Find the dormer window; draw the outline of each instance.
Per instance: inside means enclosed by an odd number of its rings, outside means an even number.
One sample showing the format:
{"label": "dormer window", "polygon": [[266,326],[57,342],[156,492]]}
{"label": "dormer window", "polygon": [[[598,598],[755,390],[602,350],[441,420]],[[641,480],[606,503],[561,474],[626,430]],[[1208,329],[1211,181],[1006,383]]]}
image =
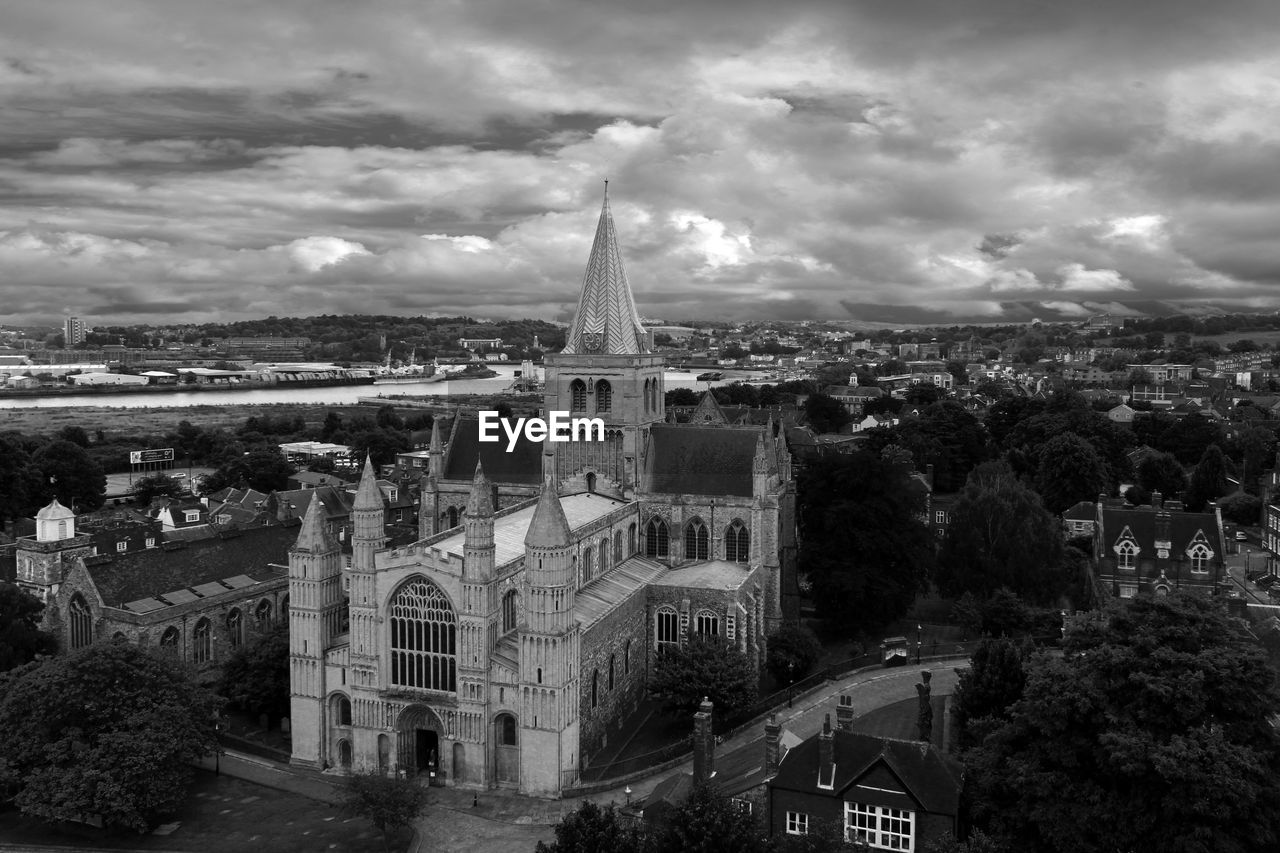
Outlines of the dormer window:
{"label": "dormer window", "polygon": [[199,510],[184,510],[184,519],[186,523],[194,523],[199,521],[200,514]]}

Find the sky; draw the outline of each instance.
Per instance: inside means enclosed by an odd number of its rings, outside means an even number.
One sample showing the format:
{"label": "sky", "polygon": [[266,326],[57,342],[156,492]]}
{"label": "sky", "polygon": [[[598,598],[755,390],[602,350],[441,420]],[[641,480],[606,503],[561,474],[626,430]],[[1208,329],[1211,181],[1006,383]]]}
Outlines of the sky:
{"label": "sky", "polygon": [[1106,310],[1120,315],[1280,310],[1280,4],[1270,0],[1069,0],[796,0],[341,2],[334,0],[62,0],[0,3],[0,323],[56,322],[71,313],[94,325],[179,323],[346,313],[571,319],[606,180],[629,277],[642,317],[668,319],[825,319],[899,324],[1081,319]]}

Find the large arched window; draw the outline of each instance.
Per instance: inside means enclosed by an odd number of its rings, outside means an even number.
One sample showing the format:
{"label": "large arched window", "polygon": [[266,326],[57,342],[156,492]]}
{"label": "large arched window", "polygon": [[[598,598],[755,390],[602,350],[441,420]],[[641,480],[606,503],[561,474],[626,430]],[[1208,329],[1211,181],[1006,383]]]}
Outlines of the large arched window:
{"label": "large arched window", "polygon": [[458,526],[459,522],[459,513],[457,507],[451,506],[446,509],[448,528],[451,529]]}
{"label": "large arched window", "polygon": [[570,405],[571,411],[581,412],[586,410],[586,384],[580,379],[574,379],[570,384]]}
{"label": "large arched window", "polygon": [[628,532],[628,556],[633,555],[637,553],[637,525],[633,522],[629,525]]}
{"label": "large arched window", "polygon": [[92,629],[92,615],[89,607],[81,595],[77,592],[71,599],[69,606],[70,645],[72,649],[78,649],[89,645],[93,642]]}
{"label": "large arched window", "polygon": [[584,585],[592,579],[593,573],[593,549],[589,546],[584,549],[582,556],[582,584]]}
{"label": "large arched window", "polygon": [[1129,541],[1125,541],[1120,544],[1116,550],[1118,558],[1118,566],[1122,569],[1131,569],[1135,568],[1137,555],[1139,550],[1133,542]]}
{"label": "large arched window", "polygon": [[739,520],[735,519],[727,528],[725,534],[725,558],[730,561],[739,562],[745,562],[749,560],[750,541],[749,532],[744,524]]}
{"label": "large arched window", "polygon": [[654,517],[649,522],[646,528],[645,555],[649,557],[667,557],[669,553],[669,533],[667,525],[662,519]]}
{"label": "large arched window", "polygon": [[515,717],[510,714],[502,713],[495,718],[495,733],[498,745],[505,746],[516,746],[518,742],[518,733]]}
{"label": "large arched window", "polygon": [[340,693],[338,693],[333,696],[331,703],[331,718],[334,724],[344,726],[348,726],[352,725],[352,706],[348,697]]}
{"label": "large arched window", "polygon": [[609,539],[606,537],[599,540],[598,547],[599,570],[601,574],[607,573],[609,566]]}
{"label": "large arched window", "polygon": [[695,629],[696,633],[704,637],[719,637],[719,619],[713,612],[706,610],[702,610],[697,613],[695,617]]}
{"label": "large arched window", "polygon": [[161,648],[172,653],[176,653],[180,637],[179,632],[176,627],[170,626],[163,633],[160,639],[160,644]]}
{"label": "large arched window", "polygon": [[1191,562],[1191,571],[1195,573],[1207,573],[1209,567],[1210,551],[1204,544],[1198,544],[1189,550],[1188,554]]}
{"label": "large arched window", "polygon": [[655,639],[658,651],[662,651],[666,648],[679,645],[679,628],[678,615],[674,609],[669,607],[661,607],[656,613]]}
{"label": "large arched window", "polygon": [[511,589],[505,594],[502,600],[502,633],[504,634],[513,630],[518,626],[518,615],[519,593],[516,589]]}
{"label": "large arched window", "polygon": [[254,610],[256,624],[260,631],[267,631],[272,627],[273,621],[273,607],[269,600],[264,599],[258,603]]}
{"label": "large arched window", "polygon": [[614,550],[614,564],[620,564],[623,560],[623,546],[622,533],[620,530],[614,532],[614,542],[613,546]]}
{"label": "large arched window", "polygon": [[193,633],[193,657],[196,664],[205,663],[212,659],[212,633],[210,619],[202,618],[196,623]]}
{"label": "large arched window", "polygon": [[456,692],[456,617],[453,607],[438,586],[424,578],[415,578],[403,585],[391,599],[389,607],[391,639],[391,685],[396,686],[452,692]]}
{"label": "large arched window", "polygon": [[693,519],[685,526],[685,558],[691,560],[709,560],[709,537],[706,525],[699,519]]}
{"label": "large arched window", "polygon": [[243,620],[241,612],[238,608],[233,608],[228,614],[226,618],[226,625],[228,641],[233,648],[242,645],[244,639],[243,628]]}
{"label": "large arched window", "polygon": [[607,412],[611,411],[612,388],[610,383],[606,380],[601,379],[596,384],[596,412]]}

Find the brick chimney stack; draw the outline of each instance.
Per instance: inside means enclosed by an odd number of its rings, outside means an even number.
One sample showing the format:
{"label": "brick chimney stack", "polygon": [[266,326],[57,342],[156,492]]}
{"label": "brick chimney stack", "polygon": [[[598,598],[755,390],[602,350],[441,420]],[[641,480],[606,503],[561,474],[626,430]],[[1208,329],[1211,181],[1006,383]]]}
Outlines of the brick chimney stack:
{"label": "brick chimney stack", "polygon": [[836,711],[837,728],[841,730],[850,730],[854,719],[854,714],[851,695],[846,694],[840,694],[838,698],[838,703]]}
{"label": "brick chimney stack", "polygon": [[777,772],[781,758],[781,750],[780,743],[781,727],[776,718],[776,714],[771,714],[764,728],[765,754],[765,769],[766,775],[771,777]]}
{"label": "brick chimney stack", "polygon": [[832,787],[834,780],[834,741],[830,715],[826,714],[824,720],[823,729],[819,736],[819,776],[818,781],[819,787]]}
{"label": "brick chimney stack", "polygon": [[694,716],[695,724],[693,750],[693,773],[695,785],[707,782],[714,773],[714,762],[713,703],[705,697]]}

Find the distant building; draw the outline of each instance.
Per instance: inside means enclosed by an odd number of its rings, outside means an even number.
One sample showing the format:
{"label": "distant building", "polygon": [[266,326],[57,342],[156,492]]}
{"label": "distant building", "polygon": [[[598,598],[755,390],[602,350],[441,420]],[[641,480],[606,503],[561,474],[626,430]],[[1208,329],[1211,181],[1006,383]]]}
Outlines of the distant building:
{"label": "distant building", "polygon": [[1094,535],[1094,560],[1100,581],[1119,597],[1126,598],[1142,593],[1161,595],[1181,589],[1213,596],[1226,578],[1225,561],[1226,542],[1220,510],[1214,504],[1209,512],[1194,513],[1166,507],[1159,492],[1152,494],[1152,506],[1135,508],[1116,506],[1100,500],[1097,506]]}
{"label": "distant building", "polygon": [[460,338],[458,341],[458,346],[464,349],[475,351],[475,350],[498,349],[503,348],[503,339],[499,338],[484,339]]}
{"label": "distant building", "polygon": [[64,323],[64,332],[65,346],[69,348],[85,342],[88,329],[82,321],[76,317],[67,317]]}

